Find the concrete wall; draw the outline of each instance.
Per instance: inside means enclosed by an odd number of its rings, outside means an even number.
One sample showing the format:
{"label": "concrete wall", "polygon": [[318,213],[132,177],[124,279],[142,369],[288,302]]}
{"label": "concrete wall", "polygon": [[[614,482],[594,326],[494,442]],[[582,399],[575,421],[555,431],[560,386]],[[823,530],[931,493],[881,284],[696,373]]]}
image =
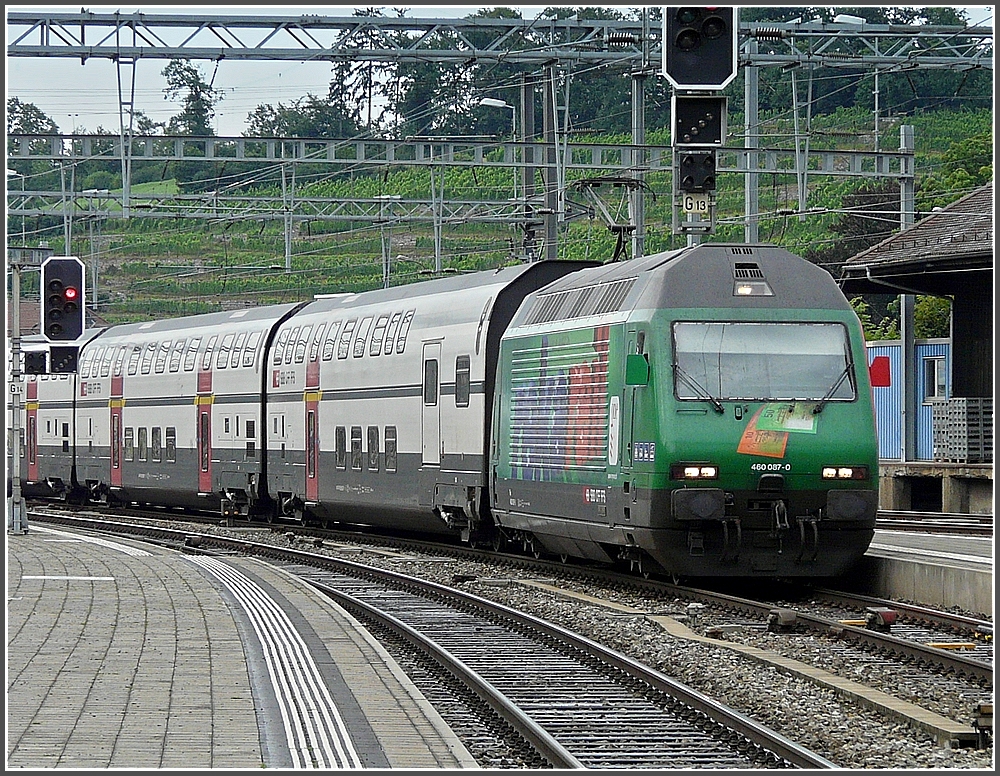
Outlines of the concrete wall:
{"label": "concrete wall", "polygon": [[854,591],[888,599],[911,601],[944,608],[956,606],[968,611],[993,616],[993,572],[957,568],[875,556],[870,553],[861,562],[850,578],[855,581]]}

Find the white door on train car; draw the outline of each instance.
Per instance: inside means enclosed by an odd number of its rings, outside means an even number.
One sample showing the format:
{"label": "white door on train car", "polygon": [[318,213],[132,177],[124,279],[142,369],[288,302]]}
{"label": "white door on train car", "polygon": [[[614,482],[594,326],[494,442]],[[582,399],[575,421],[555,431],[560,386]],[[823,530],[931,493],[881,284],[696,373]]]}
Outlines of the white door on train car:
{"label": "white door on train car", "polygon": [[440,465],[441,461],[440,396],[440,376],[441,342],[423,343],[422,359],[423,369],[421,433],[422,439],[422,464],[427,465]]}

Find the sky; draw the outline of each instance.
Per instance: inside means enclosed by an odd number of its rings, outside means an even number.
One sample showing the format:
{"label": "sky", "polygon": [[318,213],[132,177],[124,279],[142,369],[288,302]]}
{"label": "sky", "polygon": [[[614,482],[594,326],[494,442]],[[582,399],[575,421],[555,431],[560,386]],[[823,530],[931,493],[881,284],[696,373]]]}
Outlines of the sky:
{"label": "sky", "polygon": [[[115,64],[105,59],[91,59],[84,63],[72,58],[13,58],[5,58],[6,95],[38,106],[65,134],[77,130],[92,133],[99,126],[117,133],[119,125],[117,74]],[[197,62],[205,79],[222,93],[213,126],[218,136],[238,136],[246,129],[246,116],[260,104],[290,103],[308,93],[325,97],[330,79],[329,63],[281,62],[222,62],[216,67],[214,63]],[[296,5],[293,9],[248,3],[238,6],[149,5],[86,6],[86,10],[101,13],[117,12],[283,15],[309,13],[331,16],[351,16],[356,6]],[[154,121],[164,122],[180,111],[180,103],[164,99],[165,80],[161,73],[167,60],[139,60],[135,68],[135,106]],[[505,5],[497,2],[477,5],[438,6],[401,4],[412,18],[459,18],[483,8]],[[993,6],[962,6],[971,22],[993,26]],[[524,18],[533,19],[549,6],[518,6]],[[79,12],[82,6],[44,5],[43,9]],[[5,5],[7,11],[38,10],[39,5]],[[385,6],[387,14],[397,5]]]}

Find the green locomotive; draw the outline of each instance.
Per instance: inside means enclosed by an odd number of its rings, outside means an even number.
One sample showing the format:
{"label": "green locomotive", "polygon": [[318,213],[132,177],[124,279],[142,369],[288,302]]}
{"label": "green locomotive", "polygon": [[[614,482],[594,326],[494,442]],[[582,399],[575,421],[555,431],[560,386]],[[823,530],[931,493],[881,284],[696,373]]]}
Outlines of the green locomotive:
{"label": "green locomotive", "polygon": [[863,556],[873,536],[878,499],[877,439],[863,334],[857,317],[829,273],[779,247],[712,243],[578,271],[545,286],[527,298],[501,340],[490,446],[490,506],[495,526],[508,538],[536,552],[610,562],[624,561],[643,571],[690,577],[827,577],[843,573]]}

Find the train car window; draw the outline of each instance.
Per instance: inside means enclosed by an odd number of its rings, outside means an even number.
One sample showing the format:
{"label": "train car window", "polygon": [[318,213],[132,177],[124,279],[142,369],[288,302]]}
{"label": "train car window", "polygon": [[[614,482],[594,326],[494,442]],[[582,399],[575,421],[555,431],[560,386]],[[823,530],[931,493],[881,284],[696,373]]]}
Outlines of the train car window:
{"label": "train car window", "polygon": [[255,439],[255,421],[251,419],[245,421],[246,435],[245,433],[246,438],[251,439]]}
{"label": "train car window", "polygon": [[378,317],[372,334],[369,355],[378,357],[381,353],[384,335],[388,324],[389,315],[383,315]]}
{"label": "train car window", "polygon": [[455,398],[456,406],[461,407],[465,407],[469,406],[471,389],[471,372],[470,357],[466,355],[456,357],[456,379]]}
{"label": "train car window", "polygon": [[230,431],[230,418],[225,416],[224,421],[224,433],[228,434]]}
{"label": "train car window", "polygon": [[129,358],[127,370],[128,375],[134,375],[137,373],[139,361],[142,351],[141,345],[133,345]]}
{"label": "train car window", "polygon": [[346,469],[346,430],[344,426],[337,426],[335,430],[335,464],[338,469]]}
{"label": "train car window", "polygon": [[[89,376],[89,371],[90,355],[87,350],[83,350],[79,356],[78,367],[80,378],[85,378]],[[39,376],[40,379],[43,376]]]}
{"label": "train car window", "polygon": [[90,376],[90,368],[95,356],[95,351],[92,349],[86,349],[80,363],[80,378],[86,378]]}
{"label": "train car window", "polygon": [[376,426],[369,426],[367,429],[368,445],[368,469],[371,471],[379,471],[379,428]]}
{"label": "train car window", "polygon": [[251,367],[255,366],[256,360],[257,349],[261,339],[262,332],[256,331],[251,333],[247,341],[243,356],[243,367]]}
{"label": "train car window", "polygon": [[360,426],[351,426],[351,466],[352,470],[361,471],[363,460],[362,441],[362,430]]}
{"label": "train car window", "polygon": [[139,427],[137,435],[137,452],[139,461],[147,461],[147,438],[148,430],[144,427]]}
{"label": "train car window", "polygon": [[337,355],[338,359],[345,359],[348,355],[352,336],[358,319],[352,319],[347,321],[344,326],[342,335],[338,347],[338,351]]}
{"label": "train car window", "polygon": [[247,332],[240,332],[237,337],[234,344],[231,357],[229,364],[230,368],[236,368],[240,366],[242,352],[247,336]]}
{"label": "train car window", "polygon": [[358,328],[357,336],[354,343],[353,356],[356,358],[364,356],[366,342],[373,320],[373,316],[366,316],[361,322]]}
{"label": "train car window", "polygon": [[69,423],[63,423],[62,426],[62,452],[69,452]]}
{"label": "train car window", "polygon": [[109,346],[106,350],[101,363],[100,376],[103,377],[108,377],[110,374],[115,348],[114,346]]}
{"label": "train car window", "polygon": [[152,427],[150,434],[150,461],[160,462],[162,457],[161,427]]}
{"label": "train car window", "polygon": [[182,355],[184,354],[187,341],[184,337],[183,339],[178,339],[173,348],[170,358],[169,371],[173,373],[180,370]]}
{"label": "train car window", "polygon": [[385,426],[385,470],[389,472],[395,472],[397,468],[397,435],[395,426]]}
{"label": "train car window", "polygon": [[130,462],[134,460],[134,430],[131,426],[124,429],[124,459],[126,462]]}
{"label": "train car window", "polygon": [[176,462],[176,427],[167,427],[165,430],[165,458],[167,462]]}
{"label": "train car window", "polygon": [[436,359],[429,359],[424,362],[423,402],[425,406],[433,406],[437,404],[438,400],[438,363]]}
{"label": "train car window", "polygon": [[159,374],[164,372],[171,347],[171,341],[167,340],[159,344],[155,362],[155,372]]}
{"label": "train car window", "polygon": [[284,347],[288,340],[289,333],[289,329],[283,329],[279,334],[273,350],[272,364],[276,366],[282,364],[282,359]]}
{"label": "train car window", "polygon": [[140,372],[145,375],[149,374],[151,370],[153,357],[156,352],[157,345],[154,341],[146,344],[143,353]]}
{"label": "train car window", "polygon": [[316,332],[310,345],[308,359],[310,363],[318,360],[320,344],[327,324],[323,322],[316,327]]}
{"label": "train car window", "polygon": [[296,326],[291,331],[287,342],[284,348],[283,360],[285,364],[290,364],[292,361],[300,327]]}
{"label": "train car window", "polygon": [[97,377],[104,352],[106,348],[102,346],[103,347],[98,348],[92,362],[91,373],[89,376],[93,377]]}
{"label": "train car window", "polygon": [[223,336],[215,365],[215,369],[224,369],[228,367],[230,354],[235,336],[234,332]]}
{"label": "train car window", "polygon": [[188,346],[188,349],[184,359],[184,363],[183,367],[184,371],[193,371],[198,351],[202,341],[202,337],[196,337],[191,340]]}
{"label": "train car window", "polygon": [[401,322],[396,344],[396,353],[400,354],[403,353],[409,328],[415,312],[415,310],[409,310],[404,315]]}
{"label": "train car window", "polygon": [[214,352],[215,346],[218,340],[218,335],[213,335],[208,341],[204,355],[202,360],[201,371],[211,371],[212,359]]}
{"label": "train car window", "polygon": [[391,317],[386,330],[383,350],[383,354],[388,355],[392,354],[394,348],[396,332],[398,331],[399,323],[402,317],[402,312],[395,312]]}
{"label": "train car window", "polygon": [[300,335],[295,347],[294,356],[295,363],[301,363],[305,360],[306,349],[312,330],[312,324],[303,327]]}
{"label": "train car window", "polygon": [[117,348],[114,363],[113,372],[113,376],[121,376],[124,360],[128,347],[127,345],[122,345]]}
{"label": "train car window", "polygon": [[330,324],[327,336],[324,342],[322,352],[322,360],[327,361],[332,360],[335,350],[340,327],[340,322],[338,321]]}

